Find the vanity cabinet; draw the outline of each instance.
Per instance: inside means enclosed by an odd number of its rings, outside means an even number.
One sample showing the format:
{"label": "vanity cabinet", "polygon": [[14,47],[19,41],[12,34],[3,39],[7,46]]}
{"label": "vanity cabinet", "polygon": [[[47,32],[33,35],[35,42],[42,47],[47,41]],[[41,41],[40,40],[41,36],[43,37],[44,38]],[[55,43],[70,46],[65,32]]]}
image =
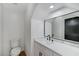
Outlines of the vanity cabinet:
{"label": "vanity cabinet", "polygon": [[59,56],[59,54],[54,51],[53,51],[50,49],[39,43],[35,41],[34,44],[34,56]]}

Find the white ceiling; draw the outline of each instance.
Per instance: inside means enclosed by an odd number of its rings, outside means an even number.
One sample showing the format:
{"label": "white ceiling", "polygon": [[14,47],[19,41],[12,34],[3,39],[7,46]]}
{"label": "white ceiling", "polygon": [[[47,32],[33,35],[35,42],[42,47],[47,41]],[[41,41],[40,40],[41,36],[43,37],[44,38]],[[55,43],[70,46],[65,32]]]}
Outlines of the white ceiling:
{"label": "white ceiling", "polygon": [[[56,11],[56,10],[64,7],[64,4],[58,3],[41,3],[39,4],[38,4],[33,15],[33,18],[36,19],[42,20],[46,18],[48,13]],[[50,8],[52,9],[48,8],[52,5],[54,5],[54,8]]]}
{"label": "white ceiling", "polygon": [[[79,4],[79,3],[39,3],[36,8],[33,15],[33,19],[42,20],[46,19],[48,16],[50,14],[62,9],[63,8],[69,8],[73,9],[71,8],[79,10],[79,6],[78,8]],[[49,8],[52,4],[54,7],[55,8]]]}

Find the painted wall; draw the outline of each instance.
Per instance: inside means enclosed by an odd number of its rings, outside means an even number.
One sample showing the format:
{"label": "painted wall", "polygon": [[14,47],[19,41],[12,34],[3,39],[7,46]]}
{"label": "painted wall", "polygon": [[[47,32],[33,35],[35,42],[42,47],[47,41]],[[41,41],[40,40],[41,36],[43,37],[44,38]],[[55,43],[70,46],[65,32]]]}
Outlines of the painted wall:
{"label": "painted wall", "polygon": [[2,44],[3,46],[2,42],[3,44],[2,39],[2,34],[3,32],[2,29],[3,31],[2,26],[2,4],[0,4],[0,56],[2,56],[2,46],[3,48]]}
{"label": "painted wall", "polygon": [[[20,46],[24,48],[23,45],[24,47],[24,20],[25,16],[24,18],[25,14],[24,13],[20,11],[19,13],[19,9],[18,11],[16,8],[11,9],[13,8],[9,7],[11,5],[4,4],[3,7],[3,50],[2,48],[3,52],[4,57],[5,56],[9,55],[9,54],[11,47],[10,40],[17,40],[15,41],[20,40],[22,41],[18,43],[22,44]],[[16,43],[15,42],[15,44],[16,44]]]}
{"label": "painted wall", "polygon": [[32,19],[31,22],[31,30],[32,34],[31,32],[33,38],[34,37],[43,37],[44,32],[43,34],[44,30],[44,22],[39,20]]}
{"label": "painted wall", "polygon": [[24,40],[25,44],[25,52],[28,54],[26,55],[31,55],[31,43],[32,45],[31,40],[31,20],[35,6],[35,4],[28,4],[26,8],[25,20],[24,24],[25,22],[25,31],[24,35],[25,41]]}
{"label": "painted wall", "polygon": [[42,38],[44,34],[44,22],[36,19],[32,19],[31,22],[31,40],[32,46],[31,44],[32,48],[31,46],[32,50],[32,55],[34,55],[33,52],[34,54],[34,49],[33,51],[34,47],[34,39],[38,38]]}

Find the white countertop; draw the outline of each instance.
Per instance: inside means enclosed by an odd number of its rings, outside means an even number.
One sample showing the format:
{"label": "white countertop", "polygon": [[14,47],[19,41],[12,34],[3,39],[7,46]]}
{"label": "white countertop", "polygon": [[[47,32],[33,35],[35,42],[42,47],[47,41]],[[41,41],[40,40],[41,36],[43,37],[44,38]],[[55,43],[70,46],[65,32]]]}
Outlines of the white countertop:
{"label": "white countertop", "polygon": [[79,56],[79,47],[77,47],[74,45],[68,42],[66,42],[59,40],[53,39],[54,41],[53,42],[49,41],[44,38],[36,38],[35,41],[39,43],[52,50],[58,53],[63,56]]}

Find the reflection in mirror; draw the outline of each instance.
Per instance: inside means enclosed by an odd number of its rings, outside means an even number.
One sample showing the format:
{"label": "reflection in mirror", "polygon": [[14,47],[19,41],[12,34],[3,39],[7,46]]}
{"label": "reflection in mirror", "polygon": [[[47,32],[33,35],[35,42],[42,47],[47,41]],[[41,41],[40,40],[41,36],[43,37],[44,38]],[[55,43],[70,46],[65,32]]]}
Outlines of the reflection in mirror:
{"label": "reflection in mirror", "polygon": [[64,28],[63,30],[64,25],[64,21],[63,21],[62,17],[59,17],[51,19],[45,21],[45,36],[49,35],[54,38],[63,39],[65,38],[62,36],[64,36],[63,32]]}
{"label": "reflection in mirror", "polygon": [[[75,17],[79,17],[79,11],[75,11],[75,12],[70,13],[56,17],[45,20],[44,24],[45,26],[44,25],[45,29],[44,27],[45,31],[45,34],[44,32],[45,36],[51,35],[50,36],[54,38],[59,39],[65,40],[65,34],[65,29],[67,29],[65,26],[65,20],[71,18]],[[66,40],[70,40],[68,39],[66,39]],[[75,27],[74,26],[74,28],[75,28]],[[72,41],[72,40],[71,39],[71,41]]]}

